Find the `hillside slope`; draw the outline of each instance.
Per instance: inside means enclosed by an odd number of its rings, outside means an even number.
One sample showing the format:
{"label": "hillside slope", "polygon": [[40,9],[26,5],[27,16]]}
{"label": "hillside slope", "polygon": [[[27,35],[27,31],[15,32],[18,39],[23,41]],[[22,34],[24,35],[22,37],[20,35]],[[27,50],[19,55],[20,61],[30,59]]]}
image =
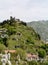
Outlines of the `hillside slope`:
{"label": "hillside slope", "polygon": [[[21,21],[18,19],[17,19],[10,17],[10,20],[5,20],[1,23],[0,24],[0,45],[4,46],[3,49],[5,48],[6,50],[6,48],[10,49],[14,49],[19,48],[26,49],[26,51],[32,48],[29,47],[32,46],[33,51],[35,49],[36,52],[36,49],[33,47],[38,46],[40,46],[38,45],[43,43],[41,40],[40,35],[35,32],[33,28],[27,26],[27,24],[25,22]],[[0,48],[1,48],[1,47],[0,46]]]}
{"label": "hillside slope", "polygon": [[[28,60],[26,60],[26,56],[28,58],[28,55],[29,55],[29,59],[32,58],[31,56],[33,55],[33,56],[35,56],[35,62],[37,58],[45,58],[45,60],[47,55],[48,55],[48,44],[44,44],[43,41],[41,41],[41,38],[40,35],[34,31],[34,29],[32,27],[28,27],[27,24],[25,22],[21,21],[19,19],[15,19],[16,18],[10,17],[10,19],[6,20],[3,21],[2,23],[0,23],[0,53],[7,49],[7,50],[16,50],[16,53],[13,54],[11,54],[11,60],[13,64],[12,65],[15,65],[16,63],[15,61],[17,61],[19,58],[17,59],[17,57],[19,55],[21,60],[20,62],[19,65],[24,65],[24,64],[20,64],[21,63],[24,62],[25,63],[26,62],[27,64],[25,64],[25,65],[30,65],[31,64],[32,65],[32,62],[28,62]],[[38,65],[38,63],[40,64],[39,62],[36,62],[37,64],[36,65]],[[33,58],[34,59],[34,57]],[[36,57],[38,57],[36,58]],[[31,55],[31,56],[30,56]],[[34,61],[33,61],[34,62]],[[33,63],[34,64],[34,63]],[[1,64],[0,65],[1,65]],[[44,65],[44,64],[43,65]]]}
{"label": "hillside slope", "polygon": [[[40,35],[35,32],[33,28],[29,27],[28,27],[26,23],[21,21],[18,19],[17,19],[10,17],[10,20],[6,20],[2,22],[4,23],[0,23],[0,45],[1,47],[2,44],[3,48],[0,47],[1,49],[8,49],[6,48],[11,49],[21,48],[27,51],[31,51],[30,49],[34,49],[32,51],[34,52],[35,51],[36,53],[36,49],[33,47],[38,46],[40,46],[38,45],[43,43],[40,39]],[[30,48],[31,45],[32,48]]]}
{"label": "hillside slope", "polygon": [[48,42],[48,21],[37,21],[33,22],[27,23],[29,24],[27,25],[33,27],[36,32],[40,34],[41,38],[45,41]]}

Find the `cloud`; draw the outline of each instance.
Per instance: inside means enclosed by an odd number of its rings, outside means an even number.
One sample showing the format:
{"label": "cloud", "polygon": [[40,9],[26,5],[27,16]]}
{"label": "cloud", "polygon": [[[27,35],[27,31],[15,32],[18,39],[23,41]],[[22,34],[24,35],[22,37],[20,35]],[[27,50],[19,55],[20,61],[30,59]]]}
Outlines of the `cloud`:
{"label": "cloud", "polygon": [[19,18],[24,21],[28,21],[37,20],[48,19],[48,14],[47,16],[48,12],[48,0],[0,0],[0,21],[1,21],[10,17],[10,15],[15,16],[17,18]]}

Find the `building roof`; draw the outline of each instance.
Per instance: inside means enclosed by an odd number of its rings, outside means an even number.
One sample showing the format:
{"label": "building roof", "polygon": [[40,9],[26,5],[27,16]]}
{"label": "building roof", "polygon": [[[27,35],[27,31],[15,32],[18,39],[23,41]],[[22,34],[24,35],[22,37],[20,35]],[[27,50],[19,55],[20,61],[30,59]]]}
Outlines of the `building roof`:
{"label": "building roof", "polygon": [[34,54],[29,53],[28,52],[27,57],[32,58],[37,58],[39,56]]}
{"label": "building roof", "polygon": [[16,53],[16,50],[5,50],[5,53],[9,53],[8,52],[12,53]]}

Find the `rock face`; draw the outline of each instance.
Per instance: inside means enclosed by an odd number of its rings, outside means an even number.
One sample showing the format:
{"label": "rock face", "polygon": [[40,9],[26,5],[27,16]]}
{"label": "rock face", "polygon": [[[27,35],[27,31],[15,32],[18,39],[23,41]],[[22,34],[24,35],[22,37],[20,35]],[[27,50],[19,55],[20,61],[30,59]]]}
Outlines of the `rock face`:
{"label": "rock face", "polygon": [[8,65],[11,65],[10,57],[10,53],[8,53],[3,55],[2,56],[2,60],[1,58],[2,65],[6,65],[8,62]]}

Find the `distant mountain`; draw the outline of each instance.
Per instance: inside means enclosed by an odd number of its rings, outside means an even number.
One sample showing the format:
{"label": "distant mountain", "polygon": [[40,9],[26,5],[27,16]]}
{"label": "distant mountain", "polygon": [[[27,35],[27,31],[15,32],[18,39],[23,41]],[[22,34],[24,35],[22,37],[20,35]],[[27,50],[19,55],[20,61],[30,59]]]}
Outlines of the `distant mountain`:
{"label": "distant mountain", "polygon": [[48,42],[48,19],[47,21],[41,20],[43,21],[33,21],[29,23],[27,23],[27,25],[33,27],[33,28],[36,32],[40,34],[41,38],[45,41]]}

